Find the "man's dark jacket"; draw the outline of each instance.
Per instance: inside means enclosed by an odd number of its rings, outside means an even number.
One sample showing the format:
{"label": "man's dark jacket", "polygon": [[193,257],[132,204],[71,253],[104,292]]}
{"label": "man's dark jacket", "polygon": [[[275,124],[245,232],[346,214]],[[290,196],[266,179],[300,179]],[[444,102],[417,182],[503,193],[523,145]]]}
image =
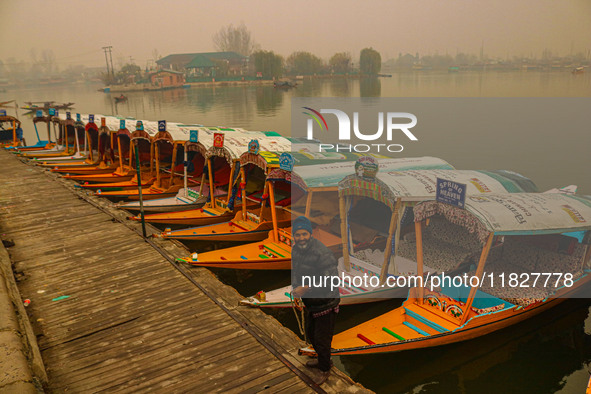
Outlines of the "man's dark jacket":
{"label": "man's dark jacket", "polygon": [[[302,276],[310,276],[313,282],[311,283],[324,283],[324,276],[338,276],[337,261],[334,255],[326,246],[316,239],[312,237],[309,242],[307,247],[302,249],[296,243],[292,249],[292,285],[294,289],[299,286],[306,285],[311,285],[307,282],[302,284]],[[304,304],[312,313],[322,311],[336,307],[340,301],[340,296],[338,287],[331,291],[331,283],[329,278],[326,283],[326,287],[319,288],[310,286],[310,288],[303,297]]]}

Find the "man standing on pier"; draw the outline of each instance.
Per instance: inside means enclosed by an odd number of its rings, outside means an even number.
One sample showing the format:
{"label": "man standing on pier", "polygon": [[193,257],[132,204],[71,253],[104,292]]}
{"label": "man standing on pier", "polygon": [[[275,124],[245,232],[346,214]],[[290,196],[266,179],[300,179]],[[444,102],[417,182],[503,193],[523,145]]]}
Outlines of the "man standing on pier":
{"label": "man standing on pier", "polygon": [[292,277],[293,297],[302,298],[307,311],[306,318],[306,335],[313,346],[318,356],[317,360],[308,361],[306,365],[311,368],[317,368],[322,372],[316,383],[320,385],[327,380],[332,366],[331,357],[331,346],[336,316],[339,310],[340,296],[338,288],[331,290],[329,281],[327,286],[321,287],[304,285],[303,276],[312,278],[311,284],[320,283],[320,279],[330,276],[338,276],[337,261],[333,253],[323,244],[312,236],[312,224],[308,218],[301,216],[294,220],[292,226],[292,232],[295,244],[292,250]]}

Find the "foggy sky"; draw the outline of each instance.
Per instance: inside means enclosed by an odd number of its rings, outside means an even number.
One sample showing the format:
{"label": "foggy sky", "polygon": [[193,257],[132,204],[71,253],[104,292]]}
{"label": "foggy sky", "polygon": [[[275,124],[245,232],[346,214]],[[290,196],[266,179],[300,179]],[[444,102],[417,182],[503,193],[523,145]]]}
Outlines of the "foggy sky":
{"label": "foggy sky", "polygon": [[240,1],[218,0],[208,1],[186,0],[157,1],[153,0],[0,0],[0,61],[12,57],[30,62],[32,47],[38,52],[48,48],[53,49],[60,70],[76,63],[99,67],[105,64],[102,46],[113,45],[113,63],[129,62],[131,56],[136,64],[144,67],[156,48],[161,56],[174,53],[215,51],[211,38],[223,25],[244,23],[262,48],[287,56],[295,50],[307,50],[327,60],[335,52],[349,51],[356,60],[362,48],[371,46],[381,52],[383,60],[397,57],[399,53],[440,54],[448,53],[453,56],[459,51],[479,54],[482,44],[486,55],[499,57],[539,55],[546,48],[558,55],[580,52],[587,54],[591,46],[591,0],[419,0],[389,1],[385,0],[291,1],[249,0]]}

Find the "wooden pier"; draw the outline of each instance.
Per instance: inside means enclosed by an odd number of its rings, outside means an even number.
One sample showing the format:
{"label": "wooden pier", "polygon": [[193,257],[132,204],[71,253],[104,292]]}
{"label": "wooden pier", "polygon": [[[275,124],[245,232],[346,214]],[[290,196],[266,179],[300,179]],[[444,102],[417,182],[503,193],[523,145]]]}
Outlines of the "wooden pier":
{"label": "wooden pier", "polygon": [[26,310],[35,332],[48,379],[44,389],[49,392],[125,392],[150,390],[167,392],[369,392],[335,368],[328,381],[321,386],[314,385],[315,372],[302,365],[307,359],[296,355],[303,343],[294,333],[260,310],[237,306],[241,296],[232,288],[221,283],[207,270],[176,265],[173,259],[187,254],[187,250],[178,244],[160,239],[143,240],[139,224],[125,220],[127,213],[116,209],[110,202],[92,196],[52,173],[24,162],[3,150],[0,154],[0,228],[3,239],[10,239],[15,245],[8,248],[21,297],[32,301]]}

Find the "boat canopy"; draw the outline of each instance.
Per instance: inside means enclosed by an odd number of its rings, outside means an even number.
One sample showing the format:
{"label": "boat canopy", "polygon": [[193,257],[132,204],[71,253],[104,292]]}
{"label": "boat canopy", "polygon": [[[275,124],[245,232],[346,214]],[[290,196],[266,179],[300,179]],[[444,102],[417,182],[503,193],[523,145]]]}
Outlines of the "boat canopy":
{"label": "boat canopy", "polygon": [[422,202],[414,207],[414,221],[418,222],[437,214],[445,216],[448,221],[465,227],[471,232],[475,233],[480,241],[484,243],[491,232],[497,235],[529,235],[552,234],[591,230],[591,199],[586,197],[555,193],[517,193],[513,194],[495,194],[467,196],[464,209],[447,204],[435,201]]}
{"label": "boat canopy", "polygon": [[250,141],[248,145],[248,151],[244,152],[240,157],[241,166],[244,166],[248,164],[253,164],[267,172],[271,168],[278,167],[280,154],[283,152],[289,152],[291,149],[291,142],[287,139],[283,137],[267,137],[262,139],[257,138]]}
{"label": "boat canopy", "polygon": [[13,123],[11,122],[16,122],[16,128],[20,128],[21,124],[21,121],[15,117],[13,116],[7,115],[4,115],[0,116],[0,123],[8,122]]}
{"label": "boat canopy", "polygon": [[[267,136],[265,132],[255,131],[243,131],[239,133],[223,133],[223,146],[221,147],[211,146],[206,153],[206,158],[217,156],[223,157],[230,163],[240,160],[241,155],[248,150],[249,141],[258,140],[261,150],[272,151],[277,151],[281,147],[286,146],[290,142],[283,137],[275,136]],[[290,144],[287,150],[290,150],[291,146]],[[219,134],[219,132],[214,132],[214,134]],[[199,137],[201,140],[201,135]]]}
{"label": "boat canopy", "polygon": [[[282,169],[272,169],[267,178],[273,180],[278,180],[282,179],[293,183],[305,190],[316,188],[321,188],[333,190],[337,190],[337,186],[341,180],[355,171],[356,160],[360,157],[351,153],[352,157],[347,156],[352,161],[344,161],[330,154],[323,158],[311,159],[307,153],[292,153],[296,165],[291,173]],[[377,158],[377,160],[380,172],[426,169],[453,169],[452,165],[441,159],[433,157],[420,157],[416,158],[398,158],[394,159],[386,158]],[[315,163],[310,165],[300,165],[297,163]],[[341,152],[337,155],[343,155]]]}
{"label": "boat canopy", "polygon": [[381,171],[373,179],[352,174],[339,182],[339,195],[344,196],[357,196],[368,197],[381,202],[393,209],[397,199],[404,201],[418,202],[428,200],[434,200],[436,193],[437,177],[466,185],[466,195],[479,195],[489,193],[511,193],[538,192],[537,188],[531,180],[516,173],[502,170],[494,171],[462,170],[437,169],[431,170]]}

